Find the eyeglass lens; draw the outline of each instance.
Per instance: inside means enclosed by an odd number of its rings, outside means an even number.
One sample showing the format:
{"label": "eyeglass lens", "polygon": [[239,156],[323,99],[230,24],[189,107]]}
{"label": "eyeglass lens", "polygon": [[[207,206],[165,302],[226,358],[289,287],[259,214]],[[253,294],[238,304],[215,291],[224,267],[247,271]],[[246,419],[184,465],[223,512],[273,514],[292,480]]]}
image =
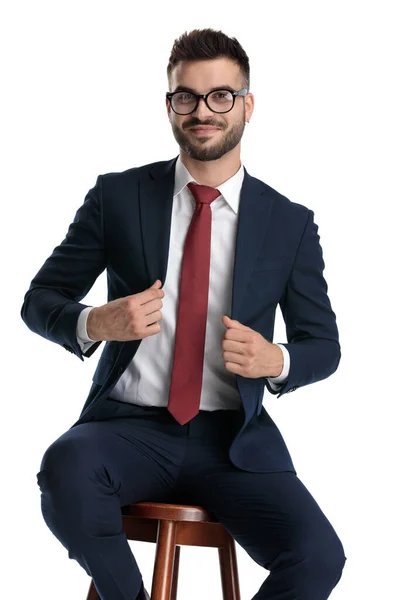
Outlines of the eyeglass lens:
{"label": "eyeglass lens", "polygon": [[[227,90],[219,90],[213,92],[208,96],[207,101],[210,108],[215,112],[225,112],[230,110],[233,104],[234,98],[231,92]],[[193,111],[196,104],[196,98],[191,92],[178,92],[173,95],[171,100],[173,109],[177,112],[183,114],[188,114]]]}

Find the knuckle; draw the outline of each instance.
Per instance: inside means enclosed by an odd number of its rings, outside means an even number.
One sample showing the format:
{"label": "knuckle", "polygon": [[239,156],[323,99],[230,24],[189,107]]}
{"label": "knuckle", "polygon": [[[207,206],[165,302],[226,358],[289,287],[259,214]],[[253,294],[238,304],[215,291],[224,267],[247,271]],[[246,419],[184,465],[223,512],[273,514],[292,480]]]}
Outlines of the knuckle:
{"label": "knuckle", "polygon": [[133,324],[131,324],[130,330],[133,335],[137,335],[139,333],[139,329]]}
{"label": "knuckle", "polygon": [[127,303],[126,304],[128,312],[131,312],[133,315],[135,310],[138,304],[138,302],[136,298],[132,297],[127,299]]}
{"label": "knuckle", "polygon": [[140,325],[139,321],[137,317],[137,315],[133,315],[130,322],[132,330],[134,331],[138,331]]}

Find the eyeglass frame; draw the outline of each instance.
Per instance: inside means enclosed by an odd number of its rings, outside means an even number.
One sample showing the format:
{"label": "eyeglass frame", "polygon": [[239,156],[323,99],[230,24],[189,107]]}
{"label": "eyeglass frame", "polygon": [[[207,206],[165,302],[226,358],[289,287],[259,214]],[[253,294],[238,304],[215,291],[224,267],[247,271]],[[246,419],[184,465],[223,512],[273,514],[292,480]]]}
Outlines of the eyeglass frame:
{"label": "eyeglass frame", "polygon": [[[234,108],[235,102],[237,96],[246,96],[248,92],[246,88],[236,91],[224,88],[218,88],[212,90],[206,94],[197,94],[191,91],[185,90],[177,90],[174,92],[166,92],[166,97],[170,102],[171,109],[177,114],[183,116],[191,114],[197,110],[199,103],[200,99],[203,98],[209,110],[216,114],[225,114],[230,111]],[[211,108],[208,103],[208,96],[213,93],[217,92],[219,91],[227,91],[231,93],[233,97],[233,102],[231,107],[228,111],[218,112]],[[172,99],[174,95],[183,92],[192,94],[196,99],[196,103],[194,108],[190,112],[186,113],[179,113],[173,108],[172,103]]]}

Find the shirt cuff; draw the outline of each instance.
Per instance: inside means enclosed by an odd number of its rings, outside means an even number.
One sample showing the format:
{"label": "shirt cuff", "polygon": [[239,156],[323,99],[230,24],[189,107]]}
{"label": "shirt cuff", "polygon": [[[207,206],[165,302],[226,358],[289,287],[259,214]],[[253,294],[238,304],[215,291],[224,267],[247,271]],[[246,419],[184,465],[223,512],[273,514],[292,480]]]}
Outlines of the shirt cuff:
{"label": "shirt cuff", "polygon": [[94,307],[90,306],[85,308],[80,312],[77,323],[76,332],[76,336],[82,352],[85,352],[96,342],[88,336],[86,327],[87,319],[89,313]]}
{"label": "shirt cuff", "polygon": [[289,375],[290,363],[290,355],[287,349],[284,345],[278,343],[277,345],[282,349],[284,362],[282,371],[280,375],[275,377],[266,377],[270,383],[271,387],[275,391],[282,387],[287,380]]}

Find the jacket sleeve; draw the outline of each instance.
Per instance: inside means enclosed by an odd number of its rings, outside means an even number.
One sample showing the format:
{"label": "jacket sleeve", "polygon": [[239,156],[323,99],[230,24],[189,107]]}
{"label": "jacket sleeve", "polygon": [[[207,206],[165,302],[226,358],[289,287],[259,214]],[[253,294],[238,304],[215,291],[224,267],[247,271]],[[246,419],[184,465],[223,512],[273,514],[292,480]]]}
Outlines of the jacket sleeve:
{"label": "jacket sleeve", "polygon": [[32,331],[51,341],[61,345],[67,350],[74,353],[83,361],[83,357],[91,356],[102,341],[95,342],[84,355],[76,337],[77,320],[81,311],[88,306],[79,301],[87,294],[97,278],[106,269],[107,261],[104,240],[102,197],[102,175],[99,175],[95,185],[87,194],[69,227],[65,238],[52,252],[33,279],[24,297],[21,313],[22,319]]}
{"label": "jacket sleeve", "polygon": [[313,383],[326,378],[336,371],[341,357],[341,353],[335,314],[332,309],[327,292],[328,288],[323,273],[325,267],[322,250],[319,240],[318,227],[314,222],[314,212],[309,209],[306,223],[291,272],[283,295],[279,303],[285,323],[288,343],[283,343],[290,355],[290,369],[288,381],[278,390],[273,390],[266,379],[265,385],[272,394],[279,394],[278,398],[284,393],[294,391],[300,387]]}

